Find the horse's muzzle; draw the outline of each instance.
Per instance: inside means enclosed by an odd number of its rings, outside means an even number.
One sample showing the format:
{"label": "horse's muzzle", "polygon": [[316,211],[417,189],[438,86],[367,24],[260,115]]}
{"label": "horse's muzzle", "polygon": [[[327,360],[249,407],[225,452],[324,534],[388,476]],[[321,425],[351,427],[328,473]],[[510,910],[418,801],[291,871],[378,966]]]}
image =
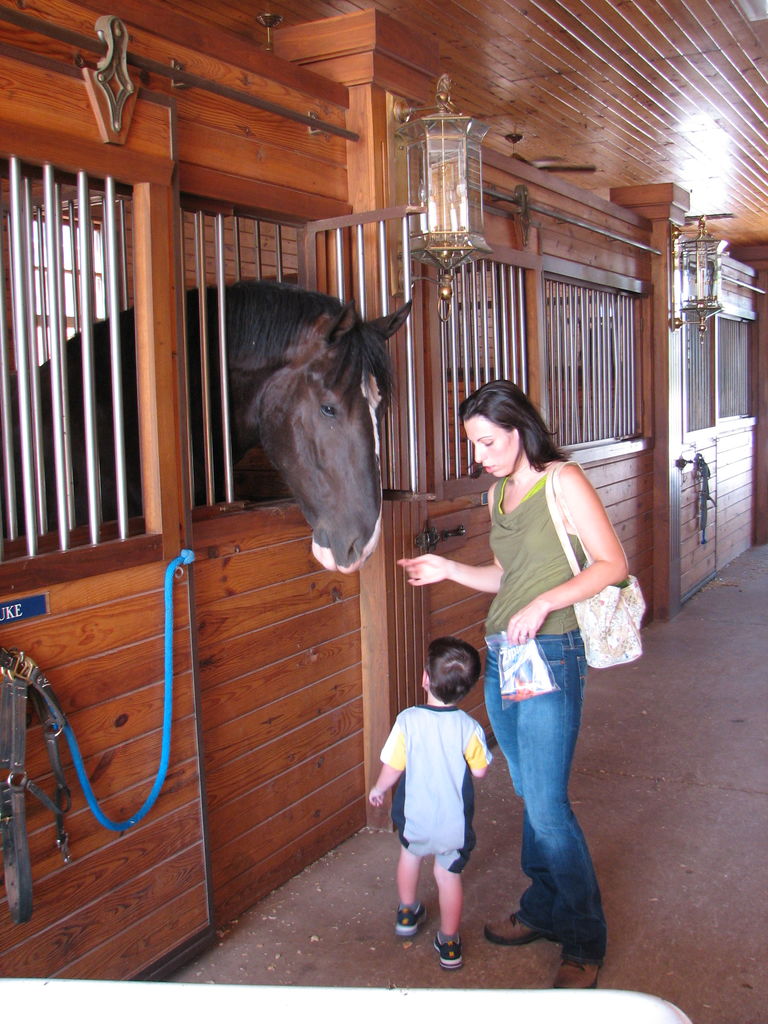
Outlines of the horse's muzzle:
{"label": "horse's muzzle", "polygon": [[320,532],[321,539],[327,544],[321,544],[315,535],[313,535],[312,548],[313,555],[327,571],[337,571],[343,574],[350,574],[359,570],[375,549],[379,541],[381,529],[381,516],[379,515],[372,534],[361,550],[359,541],[354,544],[345,564],[340,564],[331,547],[327,546],[328,537],[324,532]]}

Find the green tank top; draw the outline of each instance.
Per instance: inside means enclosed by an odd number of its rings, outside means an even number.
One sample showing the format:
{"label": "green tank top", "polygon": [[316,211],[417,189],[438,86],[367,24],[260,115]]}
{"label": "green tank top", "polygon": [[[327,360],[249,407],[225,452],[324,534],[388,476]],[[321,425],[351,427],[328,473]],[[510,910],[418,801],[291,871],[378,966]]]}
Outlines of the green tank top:
{"label": "green tank top", "polygon": [[[505,631],[511,616],[540,594],[568,580],[572,573],[549,512],[545,490],[546,477],[541,477],[513,512],[505,513],[499,511],[506,479],[495,492],[491,516],[490,546],[503,571],[500,588],[490,607],[486,623],[487,635]],[[579,628],[572,605],[550,613],[540,628],[539,633],[558,634]],[[584,565],[584,554],[577,538],[571,537],[579,565]]]}

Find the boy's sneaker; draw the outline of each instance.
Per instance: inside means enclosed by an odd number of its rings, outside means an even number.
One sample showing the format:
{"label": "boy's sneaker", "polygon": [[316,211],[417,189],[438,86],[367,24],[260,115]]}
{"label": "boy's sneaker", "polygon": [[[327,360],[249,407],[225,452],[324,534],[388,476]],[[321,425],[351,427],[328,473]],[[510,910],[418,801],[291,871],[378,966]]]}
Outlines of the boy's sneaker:
{"label": "boy's sneaker", "polygon": [[398,909],[396,919],[395,931],[398,936],[414,936],[426,919],[426,908],[423,903],[419,903],[415,908],[407,907],[402,907]]}
{"label": "boy's sneaker", "polygon": [[463,963],[461,942],[460,938],[441,942],[438,933],[434,940],[434,946],[440,957],[440,963],[443,968],[450,969],[454,969],[462,967]]}

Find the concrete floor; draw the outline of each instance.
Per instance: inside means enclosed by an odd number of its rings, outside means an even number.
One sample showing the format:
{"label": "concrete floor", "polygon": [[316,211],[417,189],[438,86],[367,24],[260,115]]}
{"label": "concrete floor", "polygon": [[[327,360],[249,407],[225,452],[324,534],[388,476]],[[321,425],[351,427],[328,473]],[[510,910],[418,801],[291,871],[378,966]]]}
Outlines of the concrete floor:
{"label": "concrete floor", "polygon": [[[591,673],[571,790],[573,803],[589,840],[603,892],[609,930],[609,948],[599,987],[646,993],[667,999],[698,1024],[768,1024],[768,751],[768,546],[742,554],[687,604],[671,623],[654,623],[644,631],[645,654],[639,663]],[[391,988],[548,989],[559,961],[559,947],[542,941],[516,950],[494,946],[483,939],[483,922],[515,909],[524,880],[519,869],[520,808],[500,755],[485,780],[477,784],[477,847],[465,873],[464,968],[456,972],[441,971],[431,944],[437,917],[434,883],[428,868],[422,877],[430,918],[423,932],[408,942],[394,936],[396,836],[365,829],[280,888],[219,934],[216,945],[170,979],[178,982]]]}

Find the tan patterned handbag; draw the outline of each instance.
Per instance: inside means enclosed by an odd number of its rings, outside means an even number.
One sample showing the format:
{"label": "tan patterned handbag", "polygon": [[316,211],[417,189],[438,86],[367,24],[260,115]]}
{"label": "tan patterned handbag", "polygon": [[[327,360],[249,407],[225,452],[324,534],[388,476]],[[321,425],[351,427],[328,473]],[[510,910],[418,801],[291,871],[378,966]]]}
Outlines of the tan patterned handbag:
{"label": "tan patterned handbag", "polygon": [[[608,586],[594,596],[575,603],[574,609],[584,641],[587,664],[601,668],[635,661],[642,653],[640,626],[646,605],[637,578],[630,575],[624,583]],[[574,575],[580,571],[559,506],[568,509],[558,489],[558,476],[563,463],[558,463],[547,475],[545,489],[550,514]],[[591,560],[582,543],[589,564]]]}

